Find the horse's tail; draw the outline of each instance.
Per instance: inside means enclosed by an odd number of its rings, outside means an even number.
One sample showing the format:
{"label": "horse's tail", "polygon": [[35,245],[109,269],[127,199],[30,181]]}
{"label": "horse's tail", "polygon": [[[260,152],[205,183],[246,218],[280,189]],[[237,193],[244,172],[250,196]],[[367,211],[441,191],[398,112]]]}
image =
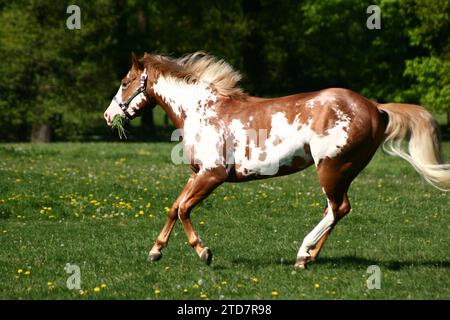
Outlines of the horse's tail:
{"label": "horse's tail", "polygon": [[[398,156],[409,162],[424,179],[439,189],[446,191],[450,190],[450,164],[445,164],[442,159],[439,127],[436,121],[428,111],[421,107],[416,105],[390,103],[377,105],[379,109],[387,113],[388,117],[388,123],[385,132],[385,139],[383,144],[383,148],[388,154]],[[407,150],[402,146],[402,141],[409,141]]]}

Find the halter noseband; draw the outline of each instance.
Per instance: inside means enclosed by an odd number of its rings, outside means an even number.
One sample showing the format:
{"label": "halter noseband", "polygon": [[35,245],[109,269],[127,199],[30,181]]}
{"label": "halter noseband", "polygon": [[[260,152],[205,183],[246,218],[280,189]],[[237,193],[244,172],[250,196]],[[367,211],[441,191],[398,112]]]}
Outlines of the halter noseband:
{"label": "halter noseband", "polygon": [[113,99],[118,105],[124,113],[127,118],[131,120],[132,119],[136,116],[136,114],[133,116],[127,111],[131,102],[132,102],[135,97],[142,93],[143,93],[146,98],[150,100],[150,98],[146,90],[147,86],[147,76],[148,78],[145,68],[144,71],[141,75],[140,80],[140,86],[137,91],[132,94],[125,102],[119,101],[119,99],[115,96],[114,95]]}

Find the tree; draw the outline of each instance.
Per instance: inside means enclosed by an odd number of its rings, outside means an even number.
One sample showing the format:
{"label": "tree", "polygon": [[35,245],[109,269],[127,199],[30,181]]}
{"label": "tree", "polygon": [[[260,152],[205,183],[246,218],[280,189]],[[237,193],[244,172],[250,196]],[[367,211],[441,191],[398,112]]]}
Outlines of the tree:
{"label": "tree", "polygon": [[410,41],[412,46],[422,48],[424,52],[422,55],[406,60],[405,76],[412,78],[414,81],[409,89],[404,92],[406,96],[413,97],[418,100],[429,109],[434,112],[447,114],[447,126],[450,126],[450,14],[450,0],[431,1],[415,0],[413,1],[405,1],[404,5],[407,11],[416,15],[417,19],[417,23],[410,29],[409,33]]}
{"label": "tree", "polygon": [[[0,90],[4,99],[0,99],[0,125],[2,136],[12,128],[12,133],[19,133],[18,128],[32,134],[32,141],[48,141],[51,132],[58,139],[79,139],[84,131],[97,121],[102,119],[98,116],[107,103],[107,97],[111,95],[111,83],[114,78],[114,70],[108,54],[113,49],[114,39],[106,35],[110,30],[114,30],[116,23],[115,7],[107,1],[92,2],[80,1],[82,26],[80,30],[69,30],[66,26],[66,4],[62,2],[22,0],[3,4],[0,16],[0,58],[2,62],[0,66]],[[19,138],[24,136],[21,132]],[[18,137],[8,137],[14,139]]]}

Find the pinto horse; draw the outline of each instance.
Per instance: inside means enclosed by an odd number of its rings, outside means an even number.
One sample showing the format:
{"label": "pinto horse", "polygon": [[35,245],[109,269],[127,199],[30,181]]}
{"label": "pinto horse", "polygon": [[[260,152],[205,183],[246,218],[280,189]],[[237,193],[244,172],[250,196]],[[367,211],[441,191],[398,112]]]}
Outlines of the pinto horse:
{"label": "pinto horse", "polygon": [[[202,260],[209,264],[212,257],[210,249],[201,242],[190,221],[190,214],[193,208],[224,182],[239,182],[290,174],[304,169],[314,164],[327,203],[321,222],[304,238],[297,255],[295,268],[306,268],[308,263],[315,260],[334,227],[351,209],[347,193],[351,183],[371,159],[379,146],[384,142],[384,148],[390,154],[399,156],[408,161],[424,179],[440,189],[448,189],[450,185],[450,165],[442,163],[438,126],[430,113],[420,106],[405,104],[379,104],[349,90],[334,88],[270,99],[250,97],[237,85],[242,76],[226,62],[204,53],[198,52],[178,58],[146,53],[140,60],[133,52],[131,69],[122,80],[120,88],[104,115],[107,124],[111,126],[114,116],[133,118],[139,114],[139,110],[156,102],[162,107],[176,127],[183,130],[183,150],[193,172],[168,214],[166,223],[149,253],[149,259],[155,261],[161,258],[161,250],[167,243],[178,217],[182,222],[188,241]],[[404,148],[403,141],[409,141],[408,148]]]}

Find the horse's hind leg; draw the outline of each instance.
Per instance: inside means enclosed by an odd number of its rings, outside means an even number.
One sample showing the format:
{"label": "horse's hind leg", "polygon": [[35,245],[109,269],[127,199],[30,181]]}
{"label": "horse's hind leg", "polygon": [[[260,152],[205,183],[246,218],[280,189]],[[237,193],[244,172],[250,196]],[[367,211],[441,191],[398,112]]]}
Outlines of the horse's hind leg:
{"label": "horse's hind leg", "polygon": [[330,159],[326,159],[321,162],[317,168],[320,183],[327,198],[327,208],[325,209],[324,216],[317,226],[305,237],[297,255],[297,259],[295,267],[300,268],[306,268],[308,263],[315,260],[337,222],[345,216],[351,209],[347,194],[349,186],[354,177],[359,173],[360,169],[337,162]]}
{"label": "horse's hind leg", "polygon": [[[310,249],[309,251],[311,258],[312,261],[315,261],[322,248],[329,236],[332,230],[339,220],[343,218],[351,209],[351,206],[346,192],[343,195],[343,200],[341,206],[338,210],[334,210],[333,212],[337,212],[338,213],[334,215],[335,220],[333,224],[329,230],[321,237],[315,247]],[[329,209],[329,205],[325,209],[323,217],[326,215]]]}
{"label": "horse's hind leg", "polygon": [[328,158],[323,159],[317,166],[317,171],[320,183],[327,198],[328,205],[324,217],[314,229],[305,237],[297,255],[296,268],[305,268],[309,262],[314,261],[332,230],[339,220],[343,218],[351,209],[347,194],[348,188],[353,180],[370,161],[378,146],[382,136],[380,134],[378,140],[373,143],[362,143],[357,146],[355,146],[340,157],[332,159]]}
{"label": "horse's hind leg", "polygon": [[168,213],[166,222],[163,228],[155,242],[154,246],[152,248],[149,253],[148,258],[151,261],[156,261],[160,259],[162,255],[161,250],[166,246],[169,239],[170,235],[177,220],[178,216],[179,205],[186,193],[189,189],[192,182],[196,174],[193,174],[188,181],[186,185],[172,206]]}

